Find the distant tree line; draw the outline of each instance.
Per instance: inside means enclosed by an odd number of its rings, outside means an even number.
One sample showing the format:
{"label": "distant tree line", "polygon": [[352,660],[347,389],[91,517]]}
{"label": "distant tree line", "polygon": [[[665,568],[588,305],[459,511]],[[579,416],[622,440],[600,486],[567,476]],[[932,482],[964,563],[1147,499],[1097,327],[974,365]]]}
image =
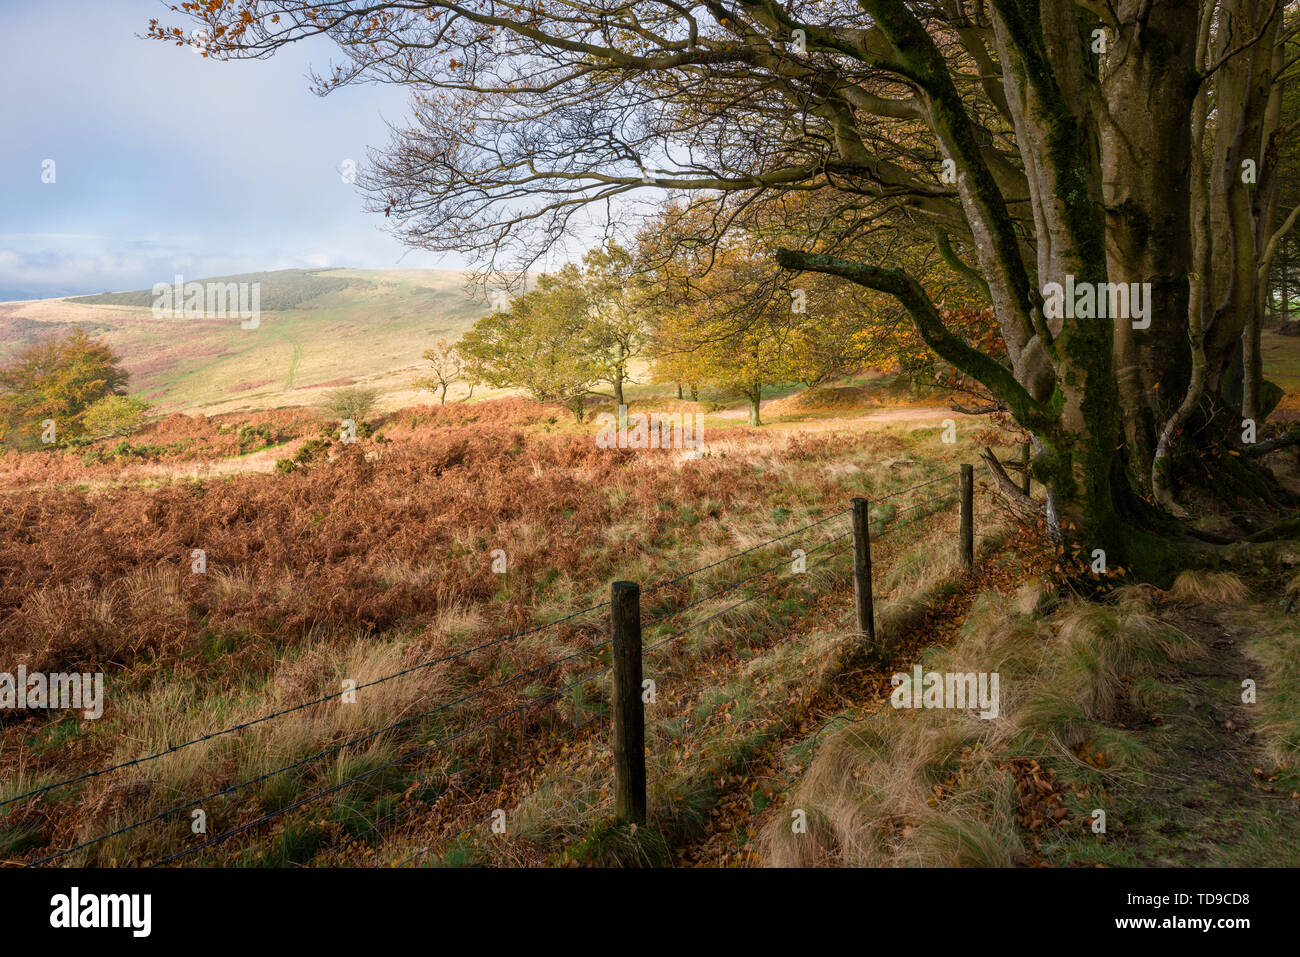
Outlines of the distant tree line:
{"label": "distant tree line", "polygon": [[[652,381],[675,385],[678,397],[698,400],[701,387],[748,402],[750,424],[761,425],[760,405],[764,389],[784,382],[818,386],[885,358],[930,379],[939,368],[895,302],[828,276],[805,276],[796,284],[773,265],[768,245],[777,230],[757,227],[721,244],[692,240],[705,230],[714,211],[705,206],[668,204],[637,236],[634,250],[612,241],[589,251],[580,262],[541,276],[534,288],[514,298],[507,308],[480,319],[454,346],[442,340],[423,354],[432,374],[416,383],[438,394],[441,403],[455,383],[519,389],[538,400],[563,405],[581,422],[589,397],[603,398],[616,407],[627,405],[626,387],[645,369]],[[952,304],[973,318],[984,314],[979,290],[948,271]],[[928,275],[947,271],[936,252],[913,249],[917,272]],[[978,335],[991,332],[990,348],[1004,351],[989,313]]]}

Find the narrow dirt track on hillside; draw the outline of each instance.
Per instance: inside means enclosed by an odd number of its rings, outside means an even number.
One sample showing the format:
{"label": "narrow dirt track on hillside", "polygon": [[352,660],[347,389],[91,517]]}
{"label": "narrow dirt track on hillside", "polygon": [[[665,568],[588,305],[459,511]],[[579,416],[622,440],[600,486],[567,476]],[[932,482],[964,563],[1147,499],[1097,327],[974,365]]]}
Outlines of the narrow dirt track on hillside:
{"label": "narrow dirt track on hillside", "polygon": [[1139,723],[1137,716],[1120,715],[1160,757],[1157,786],[1130,790],[1128,797],[1153,812],[1133,815],[1129,820],[1108,821],[1108,828],[1149,866],[1218,866],[1239,862],[1224,859],[1223,850],[1256,821],[1265,820],[1276,826],[1275,840],[1300,847],[1300,795],[1271,784],[1273,763],[1268,757],[1257,726],[1257,709],[1242,702],[1243,680],[1261,678],[1261,669],[1242,649],[1250,624],[1250,607],[1234,610],[1204,605],[1179,605],[1162,609],[1161,618],[1202,642],[1209,652],[1205,660],[1178,669],[1168,668],[1160,679],[1186,696],[1187,716],[1167,722],[1175,727]]}
{"label": "narrow dirt track on hillside", "polygon": [[951,640],[965,620],[979,594],[990,587],[1007,588],[1008,582],[1001,561],[979,561],[975,572],[965,577],[957,593],[930,608],[924,618],[894,638],[895,650],[890,662],[841,674],[826,691],[810,697],[790,732],[771,744],[752,765],[748,774],[729,780],[726,794],[714,807],[708,832],[699,840],[678,849],[674,863],[688,867],[743,867],[763,865],[756,841],[769,815],[780,813],[781,801],[805,770],[802,764],[787,765],[784,755],[790,746],[848,710],[860,716],[888,706],[891,675],[901,668],[909,668],[917,653],[926,646]]}
{"label": "narrow dirt track on hillside", "polygon": [[[827,429],[865,424],[892,424],[911,421],[932,423],[947,418],[962,419],[967,417],[946,406],[902,406],[875,409],[851,416],[816,418],[819,410],[810,410],[808,420],[799,413],[787,409],[784,414],[793,415],[789,422],[778,418],[769,423],[764,423],[763,428]],[[748,413],[747,409],[732,409],[710,414],[711,417],[743,421],[747,419]],[[765,400],[760,407],[760,413],[767,404],[782,400]]]}
{"label": "narrow dirt track on hillside", "polygon": [[[1233,841],[1260,838],[1261,822],[1269,829],[1264,839],[1300,847],[1300,793],[1273,785],[1276,778],[1256,725],[1255,709],[1241,701],[1242,681],[1260,677],[1261,669],[1241,648],[1251,623],[1250,608],[1230,611],[1210,606],[1185,604],[1162,607],[1159,618],[1201,642],[1209,652],[1205,659],[1187,666],[1164,668],[1159,679],[1186,698],[1186,717],[1154,722],[1125,708],[1115,722],[1135,732],[1158,757],[1147,782],[1139,785],[1121,778],[1112,788],[1116,802],[1108,813],[1106,840],[1122,843],[1144,867],[1238,866],[1244,862]],[[678,851],[679,865],[705,867],[764,866],[756,841],[770,817],[782,814],[782,798],[798,784],[805,766],[787,763],[785,751],[801,737],[793,733],[766,753],[717,806],[710,830],[702,840]],[[883,674],[845,676],[850,679],[813,704],[802,728],[818,727],[848,709],[861,716],[887,706],[888,687]],[[973,581],[945,609],[940,619],[948,628],[912,630],[908,649],[948,640],[969,611],[980,585]],[[1028,866],[1053,866],[1039,852],[1040,833],[1025,832]]]}

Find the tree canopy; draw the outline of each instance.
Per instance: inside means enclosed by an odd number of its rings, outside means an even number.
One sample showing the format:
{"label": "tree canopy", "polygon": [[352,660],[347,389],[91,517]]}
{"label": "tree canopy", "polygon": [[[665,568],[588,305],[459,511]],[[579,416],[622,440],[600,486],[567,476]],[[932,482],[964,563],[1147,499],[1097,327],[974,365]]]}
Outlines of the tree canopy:
{"label": "tree canopy", "polygon": [[[101,399],[123,393],[129,377],[110,347],[91,338],[84,330],[77,328],[64,337],[54,336],[24,349],[0,370],[0,440],[23,448],[53,443],[83,434],[82,416]],[[53,422],[52,434],[47,424]]]}
{"label": "tree canopy", "polygon": [[604,374],[587,348],[590,303],[578,268],[571,265],[555,274],[542,276],[536,288],[515,298],[509,308],[478,320],[457,344],[470,376],[497,388],[520,388],[539,400],[560,403],[582,419],[586,398]]}

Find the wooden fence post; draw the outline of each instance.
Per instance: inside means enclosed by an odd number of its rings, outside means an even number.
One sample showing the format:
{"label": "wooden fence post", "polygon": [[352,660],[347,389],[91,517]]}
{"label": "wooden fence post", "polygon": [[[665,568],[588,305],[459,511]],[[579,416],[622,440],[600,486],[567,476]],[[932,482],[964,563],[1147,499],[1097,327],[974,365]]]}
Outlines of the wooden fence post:
{"label": "wooden fence post", "polygon": [[1022,489],[1027,496],[1031,490],[1031,483],[1030,464],[1031,458],[1032,440],[1025,442],[1023,449],[1023,458]]}
{"label": "wooden fence post", "polygon": [[615,776],[615,803],[617,820],[621,823],[644,824],[647,809],[644,725],[644,711],[642,697],[642,645],[639,586],[636,582],[616,581],[611,585],[611,614],[613,662],[613,749]]}
{"label": "wooden fence post", "polygon": [[962,565],[969,572],[973,567],[973,547],[974,543],[973,524],[973,465],[963,464],[960,468],[960,507],[959,546]]}
{"label": "wooden fence post", "polygon": [[852,500],[852,520],[854,551],[854,575],[856,620],[859,633],[864,634],[874,644],[876,637],[874,622],[869,524],[869,504],[867,499],[858,496]]}

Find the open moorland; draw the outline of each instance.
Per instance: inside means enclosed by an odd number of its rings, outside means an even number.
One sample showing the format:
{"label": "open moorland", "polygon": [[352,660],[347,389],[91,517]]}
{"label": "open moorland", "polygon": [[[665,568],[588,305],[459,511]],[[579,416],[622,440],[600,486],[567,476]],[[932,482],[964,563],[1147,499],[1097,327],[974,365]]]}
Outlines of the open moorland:
{"label": "open moorland", "polygon": [[468,274],[455,270],[282,270],[209,279],[214,283],[259,283],[261,316],[255,328],[242,328],[239,318],[155,318],[152,290],[0,304],[0,362],[40,339],[82,328],[123,356],[133,389],[161,413],[250,411],[315,404],[329,388],[358,383],[377,389],[392,407],[429,400],[412,384],[421,351],[442,336],[453,340],[475,320],[489,311],[489,302],[467,286]]}

